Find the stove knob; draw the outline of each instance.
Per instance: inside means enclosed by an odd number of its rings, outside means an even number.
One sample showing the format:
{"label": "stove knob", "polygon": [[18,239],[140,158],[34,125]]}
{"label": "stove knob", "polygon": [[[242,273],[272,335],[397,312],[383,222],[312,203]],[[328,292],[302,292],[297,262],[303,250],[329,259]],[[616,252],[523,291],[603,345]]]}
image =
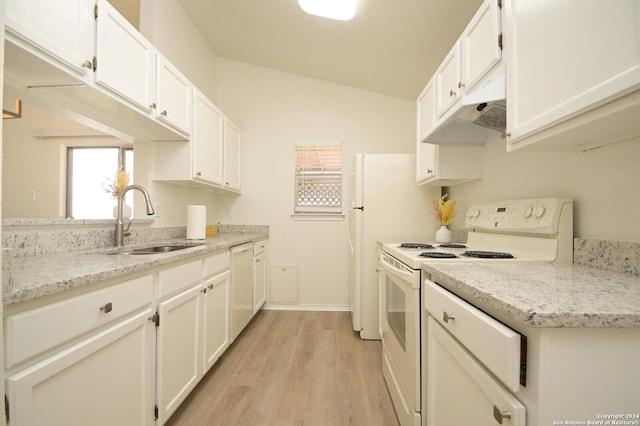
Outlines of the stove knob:
{"label": "stove knob", "polygon": [[480,213],[480,210],[476,207],[474,206],[470,208],[467,213],[467,217],[470,219],[473,219],[479,217]]}
{"label": "stove knob", "polygon": [[525,219],[530,218],[533,213],[533,207],[531,206],[527,206],[524,210],[523,212],[523,216]]}
{"label": "stove knob", "polygon": [[534,208],[533,213],[536,218],[540,218],[544,215],[545,211],[545,207],[542,205],[538,205]]}

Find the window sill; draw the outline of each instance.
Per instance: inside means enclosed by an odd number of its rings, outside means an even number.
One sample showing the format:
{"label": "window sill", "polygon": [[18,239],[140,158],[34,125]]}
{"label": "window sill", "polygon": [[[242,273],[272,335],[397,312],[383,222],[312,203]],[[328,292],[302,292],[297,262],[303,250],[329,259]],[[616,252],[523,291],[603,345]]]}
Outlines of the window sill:
{"label": "window sill", "polygon": [[344,220],[344,214],[296,214],[295,213],[291,215],[292,220],[299,221],[340,221]]}

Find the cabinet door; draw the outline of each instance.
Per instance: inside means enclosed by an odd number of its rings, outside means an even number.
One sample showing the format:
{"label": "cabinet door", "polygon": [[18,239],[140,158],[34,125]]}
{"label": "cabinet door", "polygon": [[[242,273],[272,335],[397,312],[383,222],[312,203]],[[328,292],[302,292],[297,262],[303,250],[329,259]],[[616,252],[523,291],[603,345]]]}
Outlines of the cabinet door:
{"label": "cabinet door", "polygon": [[498,424],[521,426],[526,424],[526,408],[464,350],[436,321],[428,317],[427,344],[428,352],[427,361],[427,423],[431,425],[463,425],[494,426]]}
{"label": "cabinet door", "polygon": [[225,118],[224,125],[224,163],[225,187],[237,191],[241,191],[241,181],[240,177],[241,169],[241,139],[240,130],[235,125]]}
{"label": "cabinet door", "polygon": [[422,143],[418,142],[416,146],[417,150],[416,154],[417,170],[416,179],[418,183],[423,183],[436,177],[436,166],[438,145],[427,143]]}
{"label": "cabinet door", "polygon": [[436,114],[438,118],[442,118],[462,96],[461,68],[460,63],[461,56],[460,51],[460,43],[458,41],[446,56],[435,74],[436,104]]}
{"label": "cabinet door", "polygon": [[157,77],[156,96],[157,102],[156,117],[188,135],[191,134],[192,120],[191,121],[192,101],[192,85],[188,79],[174,66],[158,52],[157,57]]}
{"label": "cabinet door", "polygon": [[533,0],[524,2],[508,1],[505,6],[505,43],[507,62],[507,102],[508,106],[507,123],[508,142],[513,143],[591,109],[640,87],[640,14],[637,0],[616,1],[615,5],[597,0],[571,0],[556,2]]}
{"label": "cabinet door", "polygon": [[94,0],[62,0],[54,2],[45,0],[6,0],[6,31],[40,48],[45,52],[63,63],[68,69],[81,76],[87,75],[92,65],[95,24],[93,16]]}
{"label": "cabinet door", "polygon": [[149,318],[152,312],[148,309],[99,333],[8,378],[7,386],[11,426],[62,425],[70,426],[99,425],[154,425],[153,411],[155,390],[153,369],[155,352],[154,338],[155,328]]}
{"label": "cabinet door", "polygon": [[223,167],[224,115],[206,96],[197,90],[194,90],[194,118],[192,139],[193,161],[193,178],[218,185],[223,185]]}
{"label": "cabinet door", "polygon": [[114,92],[142,110],[148,112],[152,109],[155,99],[155,60],[156,52],[152,45],[105,0],[98,0],[97,35],[96,45],[97,61],[95,76],[96,82]]}
{"label": "cabinet door", "polygon": [[474,87],[487,72],[502,59],[502,51],[499,44],[499,38],[501,29],[500,20],[500,8],[498,5],[498,0],[485,0],[464,31],[460,40],[461,44],[462,60],[462,80],[464,89],[466,93],[472,91]]}
{"label": "cabinet door", "polygon": [[427,84],[418,98],[417,103],[417,138],[418,142],[424,141],[427,136],[435,126],[436,119],[435,112],[435,92],[432,78]]}
{"label": "cabinet door", "polygon": [[215,363],[230,344],[230,272],[227,271],[212,278],[204,283],[206,290],[203,299],[204,303],[203,316],[203,356],[202,373],[205,374]]}
{"label": "cabinet door", "polygon": [[254,257],[253,261],[254,263],[254,291],[253,304],[254,302],[253,310],[254,316],[259,309],[263,306],[266,301],[267,265],[267,255],[265,252]]}
{"label": "cabinet door", "polygon": [[201,342],[200,321],[200,296],[202,292],[202,286],[198,284],[158,304],[159,324],[157,335],[158,342],[157,353],[157,388],[158,424],[163,424],[178,407],[200,380],[200,346]]}

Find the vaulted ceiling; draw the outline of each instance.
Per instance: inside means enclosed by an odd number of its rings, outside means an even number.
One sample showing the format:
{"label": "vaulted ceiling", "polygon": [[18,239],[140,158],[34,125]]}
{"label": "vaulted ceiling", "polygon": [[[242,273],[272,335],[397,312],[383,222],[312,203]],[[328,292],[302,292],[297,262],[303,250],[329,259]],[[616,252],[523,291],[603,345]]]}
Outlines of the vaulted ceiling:
{"label": "vaulted ceiling", "polygon": [[394,96],[415,100],[426,83],[480,5],[483,0],[358,0],[356,17],[350,21],[335,21],[306,14],[299,7],[296,0],[178,0],[218,56]]}

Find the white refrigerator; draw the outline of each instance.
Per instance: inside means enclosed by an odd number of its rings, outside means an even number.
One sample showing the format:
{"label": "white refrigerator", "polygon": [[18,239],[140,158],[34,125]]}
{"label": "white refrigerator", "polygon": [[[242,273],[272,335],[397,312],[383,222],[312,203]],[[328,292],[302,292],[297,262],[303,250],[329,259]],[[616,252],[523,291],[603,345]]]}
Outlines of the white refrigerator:
{"label": "white refrigerator", "polygon": [[414,154],[356,154],[350,176],[350,192],[351,200],[347,214],[350,261],[349,269],[350,279],[350,308],[352,317],[353,329],[360,332],[361,339],[380,339],[379,322],[380,309],[379,304],[379,288],[377,272],[379,242],[417,242],[432,241],[439,224],[431,212],[433,207],[432,203],[440,197],[441,187],[417,186],[415,173],[416,167]]}

